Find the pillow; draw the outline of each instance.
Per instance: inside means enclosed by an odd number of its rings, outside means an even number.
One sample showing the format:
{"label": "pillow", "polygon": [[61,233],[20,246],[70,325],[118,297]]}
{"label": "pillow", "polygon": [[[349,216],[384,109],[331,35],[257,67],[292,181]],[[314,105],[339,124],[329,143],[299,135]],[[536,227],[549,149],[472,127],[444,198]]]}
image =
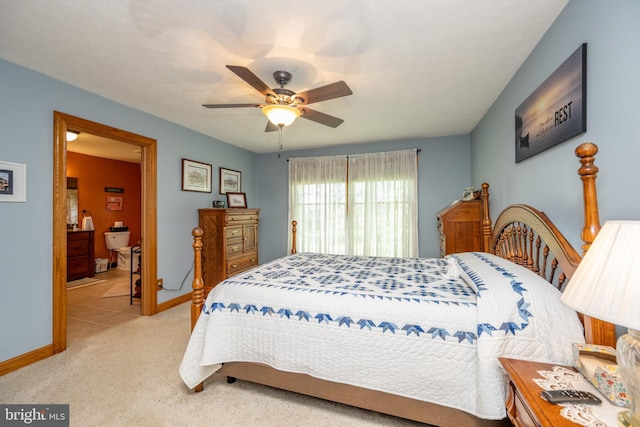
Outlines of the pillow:
{"label": "pillow", "polygon": [[[455,277],[460,277],[477,295],[478,291],[478,288],[476,283],[471,277],[468,272],[470,269],[467,263],[467,261],[471,259],[476,260],[476,258],[471,256],[471,253],[459,253],[461,254],[447,255],[446,258],[450,266],[454,264],[457,271],[457,276]],[[448,275],[450,270],[448,268],[447,275]]]}

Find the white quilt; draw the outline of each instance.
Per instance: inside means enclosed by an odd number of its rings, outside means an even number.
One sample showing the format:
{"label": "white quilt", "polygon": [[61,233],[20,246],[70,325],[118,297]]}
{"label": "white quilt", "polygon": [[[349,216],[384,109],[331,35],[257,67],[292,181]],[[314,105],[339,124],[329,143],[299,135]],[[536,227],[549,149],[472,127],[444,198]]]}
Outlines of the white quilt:
{"label": "white quilt", "polygon": [[506,378],[497,361],[497,357],[514,357],[571,365],[571,343],[584,341],[582,328],[575,312],[561,304],[558,291],[534,273],[487,253],[463,253],[440,259],[413,259],[301,254],[284,257],[228,279],[215,287],[208,296],[181,363],[180,373],[187,387],[194,387],[218,369],[221,363],[236,361],[264,363],[280,370],[308,374],[318,378],[355,385],[456,408],[486,419],[502,419],[505,415]]}

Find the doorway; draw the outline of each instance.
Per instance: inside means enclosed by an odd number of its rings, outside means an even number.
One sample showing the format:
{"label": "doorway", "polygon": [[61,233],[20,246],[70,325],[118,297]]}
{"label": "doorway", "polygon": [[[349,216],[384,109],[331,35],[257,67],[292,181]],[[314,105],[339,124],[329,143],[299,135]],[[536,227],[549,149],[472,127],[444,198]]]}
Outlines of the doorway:
{"label": "doorway", "polygon": [[66,172],[66,154],[67,150],[66,137],[67,130],[90,134],[141,147],[141,178],[142,182],[141,203],[141,233],[143,237],[141,244],[143,253],[148,254],[142,258],[142,270],[146,272],[142,277],[142,290],[141,309],[142,315],[154,315],[157,311],[157,293],[155,285],[157,281],[157,218],[156,214],[157,200],[157,141],[153,139],[55,111],[54,116],[53,206],[53,346],[55,354],[67,349],[67,311],[66,280],[67,274],[66,255],[66,201],[67,197]]}

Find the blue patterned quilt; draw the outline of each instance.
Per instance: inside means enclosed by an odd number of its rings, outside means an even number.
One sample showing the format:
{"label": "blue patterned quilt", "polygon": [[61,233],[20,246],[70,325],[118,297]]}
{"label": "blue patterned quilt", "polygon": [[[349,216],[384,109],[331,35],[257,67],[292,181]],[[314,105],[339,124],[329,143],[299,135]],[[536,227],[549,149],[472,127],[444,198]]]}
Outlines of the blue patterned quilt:
{"label": "blue patterned quilt", "polygon": [[497,365],[497,356],[534,357],[554,363],[571,363],[570,342],[579,341],[583,335],[575,313],[561,304],[557,290],[529,271],[488,254],[468,253],[441,259],[418,259],[302,254],[284,257],[228,279],[216,286],[206,301],[181,365],[181,374],[187,386],[194,387],[226,361],[246,361],[264,363],[281,370],[306,373],[319,378],[346,383],[454,407],[484,418],[496,419],[504,416],[504,376]]}

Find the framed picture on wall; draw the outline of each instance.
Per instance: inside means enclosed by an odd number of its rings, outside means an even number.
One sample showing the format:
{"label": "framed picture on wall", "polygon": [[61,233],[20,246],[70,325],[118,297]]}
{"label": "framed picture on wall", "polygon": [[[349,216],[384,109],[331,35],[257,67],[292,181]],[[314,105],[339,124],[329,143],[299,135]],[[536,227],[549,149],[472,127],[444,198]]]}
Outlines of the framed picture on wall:
{"label": "framed picture on wall", "polygon": [[211,181],[212,165],[187,159],[182,158],[182,191],[212,192],[211,185]]}
{"label": "framed picture on wall", "polygon": [[106,210],[109,211],[118,211],[122,210],[123,204],[123,197],[119,196],[107,196],[106,199]]}
{"label": "framed picture on wall", "polygon": [[26,166],[27,165],[0,161],[0,202],[26,202]]}
{"label": "framed picture on wall", "polygon": [[586,131],[586,64],[587,44],[584,43],[566,60],[515,110],[515,141],[516,163],[535,155]]}
{"label": "framed picture on wall", "polygon": [[237,193],[241,191],[241,179],[242,173],[238,171],[233,170],[220,167],[219,194],[227,194],[227,192],[233,192]]}

